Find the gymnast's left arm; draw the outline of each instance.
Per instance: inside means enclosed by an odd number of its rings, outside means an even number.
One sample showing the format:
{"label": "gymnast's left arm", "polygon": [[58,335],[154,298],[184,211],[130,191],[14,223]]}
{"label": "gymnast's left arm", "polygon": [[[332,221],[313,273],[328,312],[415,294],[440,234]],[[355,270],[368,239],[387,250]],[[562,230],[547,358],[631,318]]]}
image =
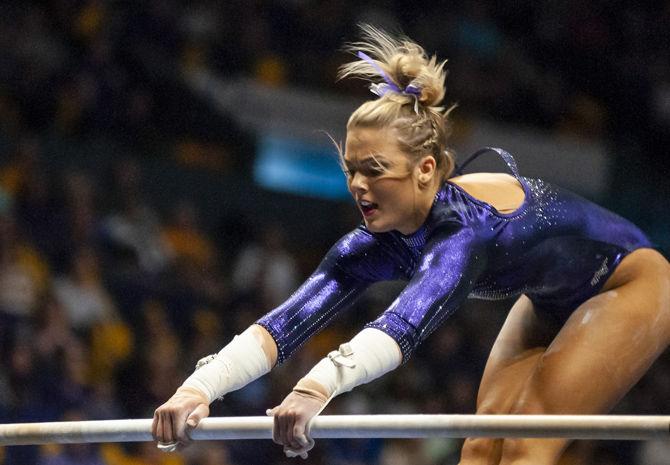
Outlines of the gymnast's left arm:
{"label": "gymnast's left arm", "polygon": [[314,417],[318,415],[332,398],[361,384],[367,383],[396,368],[409,358],[418,345],[448,317],[466,299],[485,264],[485,255],[477,244],[472,231],[468,227],[455,231],[446,231],[436,234],[426,246],[413,277],[398,297],[380,317],[369,324],[348,343],[342,345],[323,359],[300,381],[281,404],[268,412],[275,420],[273,435],[274,442],[284,445],[285,454],[290,457],[300,456],[305,458],[314,444],[309,435],[309,425]]}

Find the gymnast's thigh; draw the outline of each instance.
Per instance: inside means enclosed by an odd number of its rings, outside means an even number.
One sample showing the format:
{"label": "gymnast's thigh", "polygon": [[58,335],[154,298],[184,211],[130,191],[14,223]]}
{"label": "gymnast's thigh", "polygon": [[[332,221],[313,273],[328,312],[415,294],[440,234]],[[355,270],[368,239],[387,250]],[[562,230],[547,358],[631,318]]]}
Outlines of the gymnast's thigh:
{"label": "gymnast's thigh", "polygon": [[606,413],[635,384],[653,362],[667,347],[670,337],[670,264],[658,253],[650,249],[639,249],[625,258],[604,287],[605,291],[586,301],[573,312],[540,359],[515,408],[515,413]]}
{"label": "gymnast's thigh", "polygon": [[554,323],[541,317],[531,300],[526,295],[521,295],[512,307],[504,324],[496,339],[489,355],[479,388],[477,400],[477,413],[484,414],[503,414],[509,412],[519,393],[540,357],[546,349],[559,329]]}
{"label": "gymnast's thigh", "polygon": [[[523,294],[514,304],[491,350],[480,385],[477,398],[477,414],[508,414],[514,406],[522,390],[541,356],[557,330],[539,317],[534,304]],[[460,465],[498,465],[502,454],[503,440],[490,438],[468,438],[462,446]]]}

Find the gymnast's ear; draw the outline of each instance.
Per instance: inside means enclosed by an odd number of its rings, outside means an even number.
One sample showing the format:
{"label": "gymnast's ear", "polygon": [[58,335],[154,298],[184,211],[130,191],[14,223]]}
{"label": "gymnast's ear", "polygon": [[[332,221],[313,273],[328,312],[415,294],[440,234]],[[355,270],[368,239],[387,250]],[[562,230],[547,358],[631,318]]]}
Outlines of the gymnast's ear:
{"label": "gymnast's ear", "polygon": [[419,160],[416,166],[415,171],[420,187],[426,187],[430,185],[436,174],[436,166],[437,164],[435,158],[431,155],[426,155]]}

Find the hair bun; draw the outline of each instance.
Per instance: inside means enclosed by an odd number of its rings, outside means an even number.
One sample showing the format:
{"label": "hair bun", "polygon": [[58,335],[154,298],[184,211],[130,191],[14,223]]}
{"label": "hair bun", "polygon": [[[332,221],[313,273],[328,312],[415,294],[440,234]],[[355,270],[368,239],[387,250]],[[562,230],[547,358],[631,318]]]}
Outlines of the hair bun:
{"label": "hair bun", "polygon": [[[390,90],[400,94],[408,94],[406,99],[393,99],[404,100],[408,103],[414,101],[414,94],[422,105],[429,107],[436,107],[440,105],[445,95],[444,85],[446,77],[444,67],[446,60],[438,63],[435,56],[428,58],[423,48],[406,37],[395,38],[371,25],[361,25],[363,36],[361,41],[349,44],[344,48],[355,53],[362,59],[343,65],[339,73],[339,78],[350,77],[359,77],[372,82],[374,86],[382,86],[386,83],[390,85]],[[407,88],[419,90],[418,94],[413,92],[408,92]],[[366,58],[362,58],[361,51]]]}

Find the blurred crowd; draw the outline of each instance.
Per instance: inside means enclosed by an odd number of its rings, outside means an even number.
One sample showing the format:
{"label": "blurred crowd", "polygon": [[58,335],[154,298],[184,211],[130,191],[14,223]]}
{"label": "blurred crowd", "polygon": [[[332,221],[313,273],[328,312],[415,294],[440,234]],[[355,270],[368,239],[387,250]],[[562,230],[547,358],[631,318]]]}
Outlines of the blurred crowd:
{"label": "blurred crowd", "polygon": [[[184,192],[173,193],[179,200],[167,206],[151,187],[166,179],[146,176],[146,165],[159,158],[181,170],[201,170],[248,180],[254,137],[187,91],[180,78],[184,71],[204,67],[226,77],[251,76],[269,86],[300,86],[367,97],[359,83],[334,83],[342,42],[357,37],[356,22],[370,22],[391,30],[400,29],[449,61],[448,99],[459,102],[459,118],[484,117],[607,141],[616,168],[609,203],[666,244],[670,221],[666,213],[670,108],[670,6],[669,2],[498,1],[408,2],[386,1],[174,1],[120,2],[97,0],[57,0],[35,2],[3,1],[0,18],[0,423],[17,422],[151,417],[154,409],[170,396],[202,356],[212,352],[282,300],[310,273],[332,241],[326,237],[306,245],[292,240],[291,225],[222,211],[215,228],[203,212],[212,209]],[[385,378],[334,400],[327,413],[471,413],[486,356],[511,302],[470,302],[427,341],[412,361]],[[152,443],[0,448],[0,465],[280,464],[289,462],[270,441],[200,443],[181,454],[160,454]],[[375,286],[345,315],[271,375],[213,405],[212,415],[263,415],[266,408],[275,406],[314,362],[382,311],[399,288],[399,283]],[[457,463],[459,440],[391,441],[319,441],[309,463],[402,465]],[[564,464],[651,465],[666,463],[670,452],[666,443],[579,442]],[[670,360],[665,355],[617,409],[630,414],[656,414],[670,411]],[[71,162],[69,151],[91,139],[114,142],[124,148],[105,170]],[[333,238],[354,226],[355,220],[343,215]]]}

